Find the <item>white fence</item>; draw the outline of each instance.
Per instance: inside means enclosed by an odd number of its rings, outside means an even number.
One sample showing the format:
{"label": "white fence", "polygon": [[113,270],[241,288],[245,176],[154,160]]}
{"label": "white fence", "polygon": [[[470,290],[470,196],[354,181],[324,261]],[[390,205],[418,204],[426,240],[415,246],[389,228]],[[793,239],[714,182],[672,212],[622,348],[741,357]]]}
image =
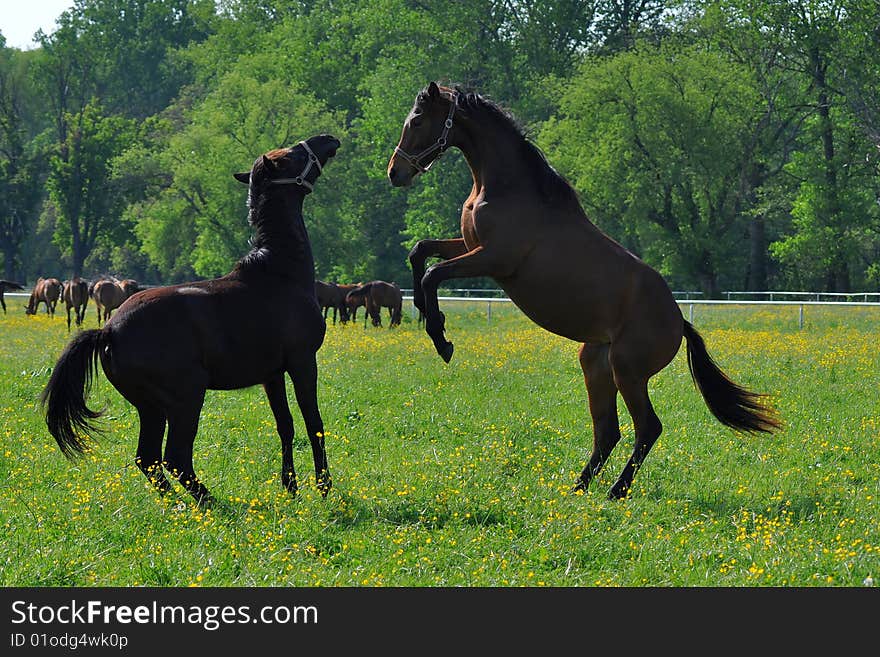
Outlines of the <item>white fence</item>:
{"label": "white fence", "polygon": [[[849,293],[796,292],[782,291],[752,292],[724,292],[725,299],[707,299],[691,298],[691,296],[701,296],[700,292],[683,292],[673,291],[680,306],[687,307],[688,320],[693,324],[695,306],[703,305],[710,306],[798,306],[798,324],[801,329],[804,325],[805,307],[815,306],[830,307],[838,306],[849,307],[869,307],[880,308],[880,293],[869,292]],[[444,289],[445,291],[461,294],[461,296],[437,296],[440,302],[459,302],[486,303],[487,320],[491,320],[493,304],[513,303],[504,294],[503,290],[491,289]],[[737,295],[748,296],[764,295],[769,298],[764,300],[730,298]],[[30,291],[22,292],[7,292],[4,297],[29,297]],[[412,302],[412,289],[404,289],[404,300]],[[821,300],[822,298],[837,299],[863,299],[859,301]],[[416,317],[417,310],[412,305],[411,309],[412,317]],[[786,296],[795,300],[783,300]]]}
{"label": "white fence", "polygon": [[[676,299],[680,306],[687,307],[688,320],[694,324],[694,310],[696,306],[794,306],[798,308],[798,325],[801,330],[804,325],[805,307],[815,306],[828,307],[871,307],[880,309],[880,293],[835,294],[833,296],[864,297],[865,301],[826,301],[805,299],[801,300],[760,300],[738,299]],[[445,302],[461,302],[486,303],[487,320],[491,320],[492,312],[492,306],[497,303],[512,303],[508,297],[473,296],[438,296],[438,301]],[[788,295],[820,296],[827,293],[799,292],[732,292],[728,294],[759,294],[779,296]],[[404,300],[412,301],[412,294],[404,294]],[[412,316],[416,316],[416,308],[412,306]],[[468,292],[480,292],[480,290],[468,290]],[[461,290],[451,290],[455,292]]]}

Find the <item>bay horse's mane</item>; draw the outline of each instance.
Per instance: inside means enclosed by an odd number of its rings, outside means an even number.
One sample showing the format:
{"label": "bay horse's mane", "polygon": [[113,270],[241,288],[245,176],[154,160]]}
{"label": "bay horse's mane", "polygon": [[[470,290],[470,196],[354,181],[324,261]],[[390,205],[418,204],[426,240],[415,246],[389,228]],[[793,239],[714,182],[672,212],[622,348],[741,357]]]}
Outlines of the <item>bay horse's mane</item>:
{"label": "bay horse's mane", "polygon": [[[542,151],[534,142],[511,112],[484,95],[457,86],[440,88],[446,92],[456,91],[457,107],[467,116],[474,117],[479,114],[500,127],[521,145],[521,152],[531,174],[538,184],[538,189],[545,200],[553,204],[560,203],[573,203],[580,208],[576,191],[564,177],[551,165]],[[429,98],[427,87],[418,94],[418,103],[426,102]]]}

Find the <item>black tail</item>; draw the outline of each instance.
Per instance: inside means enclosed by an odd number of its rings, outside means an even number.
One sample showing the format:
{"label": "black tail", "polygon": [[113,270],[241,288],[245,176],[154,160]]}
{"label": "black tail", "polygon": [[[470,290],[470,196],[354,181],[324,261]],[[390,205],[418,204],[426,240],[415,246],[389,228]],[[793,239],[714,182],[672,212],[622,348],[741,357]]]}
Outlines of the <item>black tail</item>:
{"label": "black tail", "polygon": [[692,324],[684,320],[684,334],[687,340],[687,359],[692,376],[710,411],[721,423],[736,430],[753,433],[758,432],[770,433],[781,428],[782,424],[774,410],[761,402],[764,395],[750,391],[734,383],[717,365],[708,353],[703,340]]}
{"label": "black tail", "polygon": [[59,358],[41,397],[48,429],[55,438],[63,454],[69,458],[86,452],[89,434],[99,434],[100,430],[91,420],[98,418],[103,412],[90,410],[85,403],[97,368],[100,349],[106,344],[106,333],[98,328],[80,332],[71,340]]}

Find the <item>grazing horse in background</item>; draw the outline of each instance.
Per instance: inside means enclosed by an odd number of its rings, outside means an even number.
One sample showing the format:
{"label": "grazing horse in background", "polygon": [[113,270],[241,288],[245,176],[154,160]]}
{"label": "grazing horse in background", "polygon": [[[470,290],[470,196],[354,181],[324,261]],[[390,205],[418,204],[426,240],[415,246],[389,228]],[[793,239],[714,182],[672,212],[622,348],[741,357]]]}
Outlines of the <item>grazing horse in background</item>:
{"label": "grazing horse in background", "polygon": [[62,291],[62,298],[65,304],[67,313],[67,326],[69,332],[71,327],[71,309],[74,309],[74,316],[76,327],[81,327],[85,314],[89,297],[89,286],[86,281],[78,277],[63,282]]}
{"label": "grazing horse in background", "polygon": [[0,304],[5,315],[7,311],[7,308],[4,297],[5,292],[12,291],[24,290],[24,288],[21,284],[14,282],[0,279]]}
{"label": "grazing horse in background", "polygon": [[366,302],[365,297],[349,298],[347,294],[364,283],[359,282],[358,283],[346,284],[338,284],[339,288],[343,290],[345,295],[345,302],[350,318],[353,322],[357,320],[357,312],[358,308],[362,307],[366,308]]}
{"label": "grazing horse in background", "polygon": [[26,315],[36,315],[39,303],[45,303],[47,314],[54,318],[56,306],[61,295],[62,286],[60,281],[55,277],[47,278],[39,277],[32,290],[26,309]]}
{"label": "grazing horse in background", "polygon": [[120,282],[113,278],[102,278],[92,285],[91,295],[95,303],[98,323],[99,327],[110,318],[114,310],[121,306],[126,299],[138,290],[137,284],[130,279]]}
{"label": "grazing horse in background", "polygon": [[126,299],[136,293],[141,289],[139,284],[133,279],[125,279],[117,283],[123,291]]}
{"label": "grazing horse in background", "polygon": [[335,326],[338,315],[343,324],[347,322],[349,318],[348,308],[345,303],[345,291],[336,283],[315,280],[315,291],[318,302],[323,311],[323,316],[326,321],[330,309],[334,310],[333,311],[332,321]]}
{"label": "grazing horse in background", "polygon": [[403,294],[397,284],[378,280],[363,284],[350,291],[347,295],[347,299],[357,300],[363,298],[366,309],[364,321],[366,327],[367,316],[371,317],[373,326],[381,326],[381,308],[385,307],[389,308],[390,321],[389,328],[397,326],[401,323]]}
{"label": "grazing horse in background", "polygon": [[[289,148],[276,149],[257,158],[249,172],[233,174],[238,181],[248,184],[249,223],[254,227],[250,250],[227,275],[216,279],[144,290],[128,298],[103,328],[82,331],[72,339],[59,358],[41,397],[48,428],[66,457],[85,452],[99,413],[88,408],[86,400],[99,360],[106,376],[119,393],[137,409],[140,423],[136,464],[162,493],[172,490],[162,466],[166,467],[199,503],[209,504],[213,498],[194,472],[193,449],[206,390],[230,390],[263,384],[282,445],[281,483],[292,495],[297,490],[293,456],[294,425],[287,401],[285,373],[290,376],[312,448],[317,486],[324,496],[332,486],[324,443],[324,429],[317,401],[317,354],[327,330],[315,297],[314,259],[302,211],[303,202],[329,159],[334,156],[341,143],[331,135],[318,135]],[[168,432],[163,459],[162,444],[167,423]]]}
{"label": "grazing horse in background", "polygon": [[[710,411],[722,424],[742,432],[773,432],[782,426],[773,409],[763,404],[763,396],[733,383],[712,360],[698,331],[684,318],[665,280],[659,273],[600,230],[587,217],[573,188],[555,171],[507,112],[484,96],[431,83],[418,94],[403,125],[400,139],[386,170],[393,186],[407,186],[423,172],[451,145],[462,151],[473,176],[472,190],[462,205],[460,239],[422,240],[410,251],[415,306],[425,314],[426,331],[444,362],[451,361],[454,346],[445,337],[445,318],[438,305],[437,288],[446,279],[491,276],[530,319],[548,331],[581,343],[579,358],[587,387],[594,434],[593,450],[576,483],[575,490],[585,491],[621,438],[617,410],[618,392],[632,418],[635,431],[634,449],[609,494],[610,499],[627,496],[635,474],[663,429],[648,395],[648,380],[671,362],[686,337],[689,369]],[[434,257],[443,260],[425,270],[426,259]]]}

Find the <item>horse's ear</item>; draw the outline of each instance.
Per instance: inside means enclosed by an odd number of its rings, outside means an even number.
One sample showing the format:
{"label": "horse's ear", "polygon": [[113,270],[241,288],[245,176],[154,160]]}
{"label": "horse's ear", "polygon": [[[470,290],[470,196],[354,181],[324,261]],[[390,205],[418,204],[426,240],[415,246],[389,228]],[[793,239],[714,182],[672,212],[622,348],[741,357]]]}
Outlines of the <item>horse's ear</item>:
{"label": "horse's ear", "polygon": [[233,174],[234,178],[239,181],[245,184],[249,184],[250,180],[250,172],[239,172]]}
{"label": "horse's ear", "polygon": [[272,170],[276,168],[276,166],[274,162],[264,154],[261,156],[262,160],[261,159],[264,170]]}
{"label": "horse's ear", "polygon": [[433,100],[440,99],[440,91],[438,86],[435,81],[431,81],[428,86],[427,90],[429,97]]}

